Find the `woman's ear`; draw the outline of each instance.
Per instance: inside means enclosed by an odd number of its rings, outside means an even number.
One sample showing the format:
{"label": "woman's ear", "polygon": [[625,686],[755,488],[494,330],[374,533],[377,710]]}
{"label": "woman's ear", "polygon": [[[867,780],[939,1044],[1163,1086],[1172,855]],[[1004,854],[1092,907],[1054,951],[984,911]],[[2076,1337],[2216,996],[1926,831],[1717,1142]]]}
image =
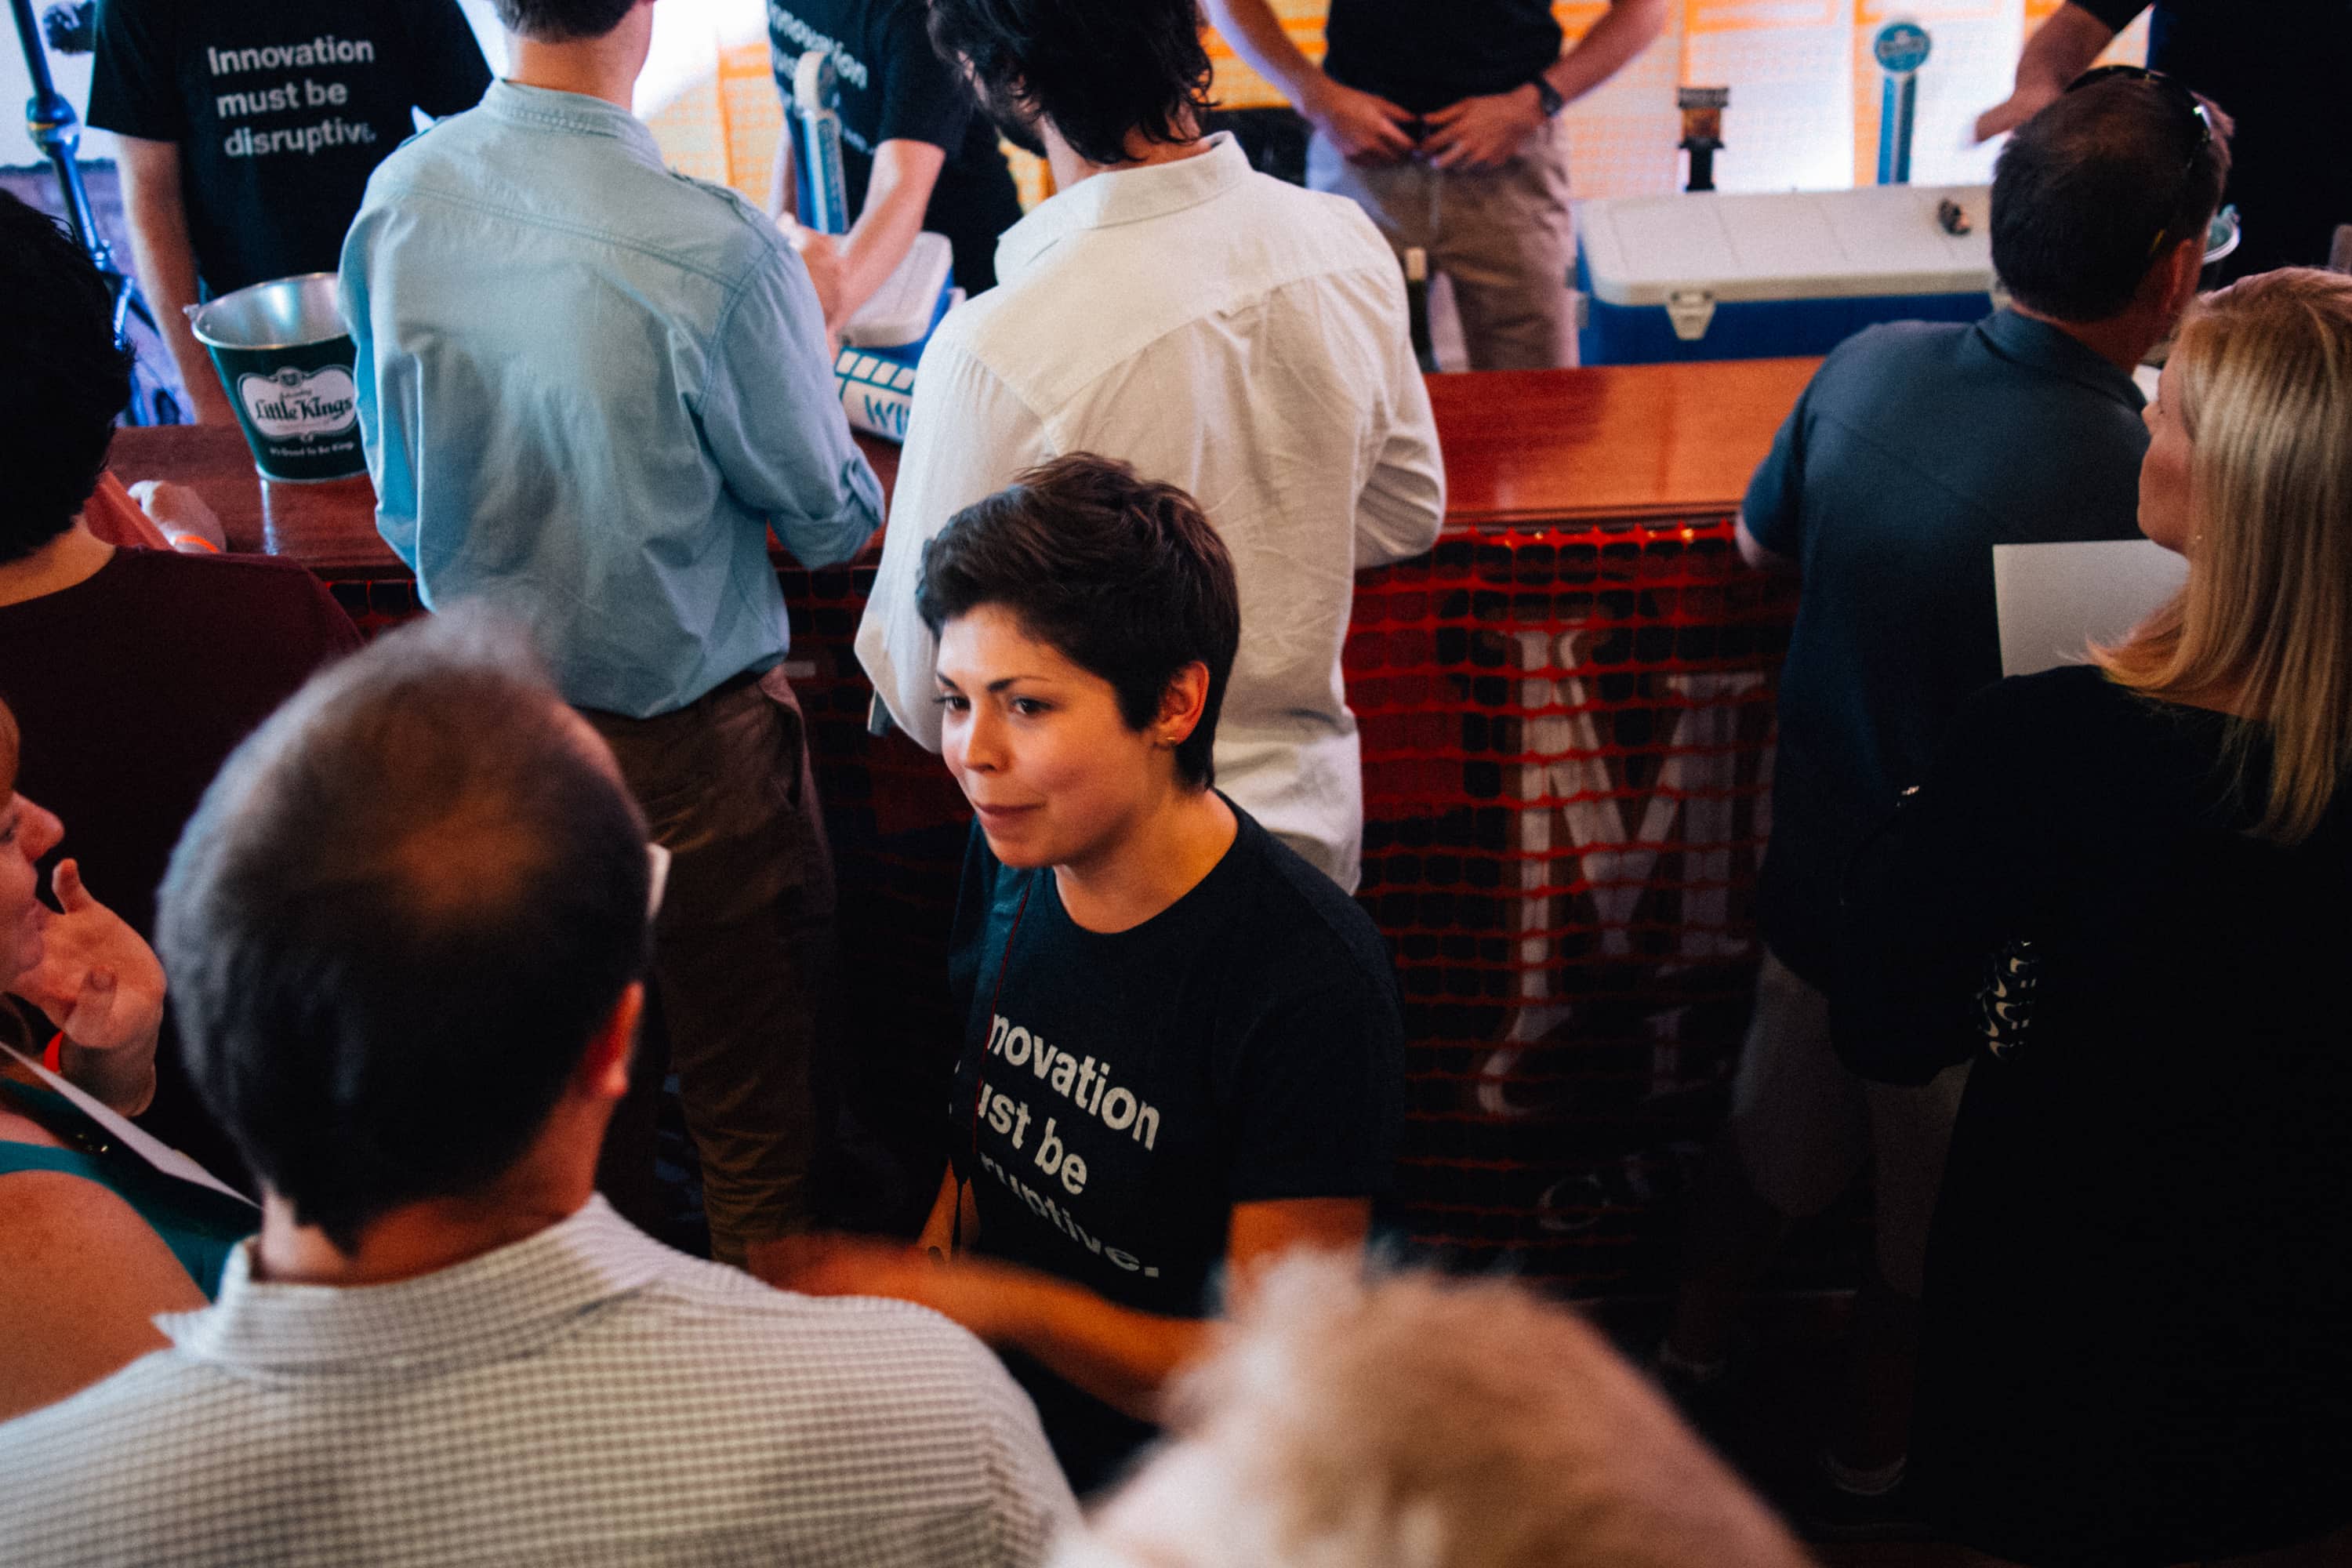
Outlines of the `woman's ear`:
{"label": "woman's ear", "polygon": [[1194,660],[1174,674],[1163,692],[1160,710],[1155,722],[1156,739],[1160,744],[1171,748],[1187,741],[1202,720],[1210,686],[1209,671],[1204,662]]}

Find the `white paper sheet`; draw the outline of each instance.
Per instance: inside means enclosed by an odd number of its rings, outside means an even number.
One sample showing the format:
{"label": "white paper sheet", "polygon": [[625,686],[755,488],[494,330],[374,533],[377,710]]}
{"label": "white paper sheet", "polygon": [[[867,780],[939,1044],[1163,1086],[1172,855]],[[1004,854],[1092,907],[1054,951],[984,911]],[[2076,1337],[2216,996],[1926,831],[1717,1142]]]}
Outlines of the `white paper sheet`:
{"label": "white paper sheet", "polygon": [[2089,642],[2115,643],[2179,589],[2189,571],[2185,558],[2144,540],[1993,546],[1992,553],[2003,675],[2015,677],[2084,660]]}
{"label": "white paper sheet", "polygon": [[58,1093],[98,1122],[107,1132],[158,1171],[169,1176],[205,1186],[256,1208],[245,1195],[216,1178],[195,1161],[158,1140],[69,1082],[15,1049],[0,1045],[0,1049],[32,1070],[46,1087]]}

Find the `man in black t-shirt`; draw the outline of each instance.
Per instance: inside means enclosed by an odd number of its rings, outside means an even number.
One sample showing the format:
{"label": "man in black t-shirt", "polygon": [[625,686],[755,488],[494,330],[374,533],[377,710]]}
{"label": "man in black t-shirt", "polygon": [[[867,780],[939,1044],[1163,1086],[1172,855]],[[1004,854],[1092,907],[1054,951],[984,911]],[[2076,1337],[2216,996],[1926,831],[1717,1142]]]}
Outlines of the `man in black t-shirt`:
{"label": "man in black t-shirt", "polygon": [[803,237],[802,247],[831,327],[837,332],[903,260],[919,232],[944,235],[954,247],[954,281],[972,295],[993,286],[996,239],[1021,216],[1018,196],[992,122],[976,108],[969,85],[931,47],[924,0],[770,0],[768,16],[773,68],[787,110],[787,128],[779,150],[769,210],[784,215],[794,185],[790,123],[793,69],[802,53],[815,48],[832,55],[837,71],[846,205],[857,216],[845,237]]}
{"label": "man in black t-shirt", "polygon": [[[2231,172],[2225,198],[2241,211],[2244,238],[2238,251],[2220,265],[2222,281],[2288,266],[2326,264],[2336,227],[2352,223],[2352,5],[2339,0],[2155,0],[2147,63],[2218,104],[2231,121]],[[2072,0],[2051,16],[2028,42],[2017,70],[2015,93],[1977,121],[1979,139],[2014,128],[2051,100],[2093,63],[2115,36],[2149,6],[2149,0]]]}
{"label": "man in black t-shirt", "polygon": [[1398,253],[1419,247],[1451,282],[1473,370],[1547,368],[1573,363],[1573,332],[1567,278],[1572,257],[1565,137],[1556,120],[1562,107],[1600,86],[1656,38],[1666,19],[1667,0],[1617,0],[1570,50],[1548,0],[1458,0],[1441,8],[1423,0],[1331,0],[1327,26],[1328,55],[1319,70],[1291,43],[1267,0],[1207,0],[1212,17],[1237,50],[1285,92],[1317,129],[1308,157],[1308,184],[1351,196],[1366,208]]}
{"label": "man in black t-shirt", "polygon": [[184,321],[184,306],[255,282],[338,268],[341,242],[375,165],[415,130],[414,110],[439,117],[474,107],[491,79],[478,43],[455,0],[103,0],[98,8],[89,123],[114,133],[137,272],[201,420],[227,423],[235,417],[226,395]]}

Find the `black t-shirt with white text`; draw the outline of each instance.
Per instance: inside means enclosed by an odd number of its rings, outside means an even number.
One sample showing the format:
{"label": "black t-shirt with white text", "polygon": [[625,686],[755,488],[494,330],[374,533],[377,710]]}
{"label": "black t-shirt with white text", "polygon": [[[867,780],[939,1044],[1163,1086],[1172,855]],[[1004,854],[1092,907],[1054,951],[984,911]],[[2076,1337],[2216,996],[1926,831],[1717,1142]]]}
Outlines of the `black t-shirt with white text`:
{"label": "black t-shirt with white text", "polygon": [[[2240,207],[2245,237],[2239,251],[2221,266],[2226,279],[2291,265],[2325,266],[2336,226],[2352,222],[2352,162],[2345,154],[2352,132],[2352,3],[2334,0],[2156,0],[2150,23],[2148,64],[2212,100],[2236,121],[2227,199]],[[2118,31],[2148,7],[2148,0],[2078,0],[2085,10]]]}
{"label": "black t-shirt with white text", "polygon": [[1331,0],[1327,25],[1328,53],[1324,68],[1337,82],[1383,96],[1415,114],[1425,114],[1469,97],[1501,93],[1524,84],[1558,59],[1564,37],[1549,0],[1453,0],[1441,6],[1429,0]]}
{"label": "black t-shirt with white text", "polygon": [[993,286],[996,239],[1021,216],[1018,196],[992,122],[978,111],[969,85],[935,50],[929,37],[925,0],[768,0],[772,66],[788,107],[795,62],[806,49],[824,49],[834,58],[840,91],[845,194],[851,215],[863,212],[877,148],[891,139],[921,142],[942,149],[947,158],[927,206],[923,227],[949,238],[955,252],[955,280],[971,294]]}
{"label": "black t-shirt with white text", "polygon": [[[968,1013],[950,1109],[951,1152],[978,1204],[978,1251],[1069,1280],[1128,1309],[1189,1318],[1211,1313],[1233,1205],[1258,1201],[1386,1195],[1404,1110],[1400,1000],[1387,951],[1369,918],[1328,880],[1236,807],[1240,833],[1223,858],[1189,894],[1140,927],[1108,935],[1076,926],[1063,907],[1053,873],[1004,868],[974,829],[956,917],[950,979]],[[1033,1395],[1065,1467],[1081,1489],[1106,1475],[1151,1432],[1017,1357],[1007,1358]]]}
{"label": "black t-shirt with white text", "polygon": [[214,296],[273,278],[337,269],[342,242],[373,168],[415,130],[412,107],[438,118],[475,107],[491,80],[477,40],[455,0],[106,0],[99,6],[89,120],[121,135],[178,144],[190,239],[203,284]]}

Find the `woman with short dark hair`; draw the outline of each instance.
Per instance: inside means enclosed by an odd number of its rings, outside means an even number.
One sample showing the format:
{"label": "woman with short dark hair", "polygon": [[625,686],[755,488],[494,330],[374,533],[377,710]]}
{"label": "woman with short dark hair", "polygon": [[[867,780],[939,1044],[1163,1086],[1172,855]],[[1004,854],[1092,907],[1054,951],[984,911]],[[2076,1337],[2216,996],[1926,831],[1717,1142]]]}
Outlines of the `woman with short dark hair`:
{"label": "woman with short dark hair", "polygon": [[1051,463],[958,515],[926,550],[919,606],[939,640],[936,677],[948,763],[978,815],[955,923],[950,974],[967,1021],[950,1106],[948,1176],[918,1253],[835,1246],[798,1281],[803,1289],[901,1296],[935,1307],[999,1347],[1037,1402],[1058,1456],[1081,1491],[1104,1480],[1150,1435],[1162,1383],[1202,1345],[1220,1279],[1300,1244],[1359,1248],[1390,1176],[1402,1111],[1402,1023],[1389,957],[1369,918],[1319,873],[1212,787],[1213,730],[1240,636],[1237,593],[1224,548],[1189,496],[1083,454]]}
{"label": "woman with short dark hair", "polygon": [[[2352,1522],[2352,1065],[2340,975],[2352,942],[2352,278],[2286,269],[2207,297],[2186,318],[2152,405],[2138,508],[2143,531],[2189,563],[2181,595],[2092,664],[1998,683],[1962,710],[1939,762],[1851,876],[1832,1027],[1840,1051],[1865,1076],[1919,1082],[1955,1059],[1972,1058],[1928,1250],[1914,1464],[1927,1497],[1963,1543],[2037,1564],[2201,1562],[2301,1542]],[[2343,1562],[2344,1536],[2307,1560]]]}

